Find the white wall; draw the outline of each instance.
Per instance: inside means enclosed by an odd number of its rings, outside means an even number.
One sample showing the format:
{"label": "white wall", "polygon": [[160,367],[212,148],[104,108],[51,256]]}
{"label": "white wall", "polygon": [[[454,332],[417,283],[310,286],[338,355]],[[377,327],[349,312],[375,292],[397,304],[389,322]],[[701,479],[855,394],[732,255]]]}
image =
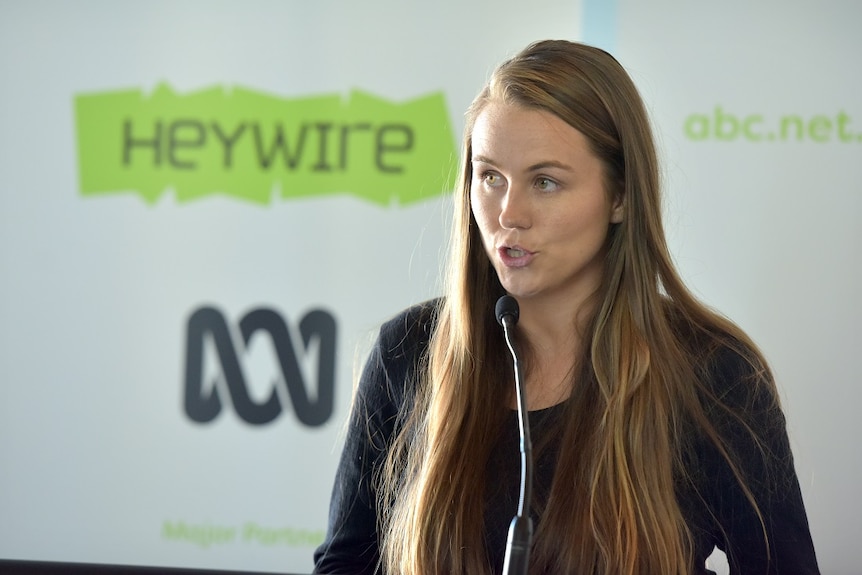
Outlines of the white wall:
{"label": "white wall", "polygon": [[[438,256],[443,243],[446,202],[439,194],[419,203],[378,205],[354,194],[360,182],[347,179],[342,192],[295,199],[274,197],[264,206],[221,194],[183,203],[170,190],[150,204],[135,192],[81,195],[76,96],[138,89],[145,100],[163,82],[182,95],[210,87],[240,87],[283,98],[305,98],[363,90],[393,103],[442,92],[456,153],[463,112],[495,63],[537,36],[578,36],[579,7],[567,1],[536,2],[531,9],[556,13],[552,21],[524,17],[521,7],[496,3],[463,7],[457,1],[426,6],[394,2],[36,2],[0,4],[0,324],[0,557],[308,572],[314,545],[322,539],[340,432],[348,409],[354,365],[379,322],[409,304],[437,294]],[[323,427],[300,424],[282,382],[276,386],[286,410],[269,425],[248,425],[232,410],[211,337],[204,342],[204,378],[215,381],[225,407],[211,423],[193,423],[183,410],[187,326],[190,314],[204,306],[218,307],[226,320],[254,401],[266,401],[281,373],[266,333],[257,332],[246,350],[236,329],[243,316],[266,307],[284,319],[298,343],[297,322],[316,307],[329,312],[338,323],[335,412]],[[150,171],[185,193],[192,184],[164,161],[163,169]],[[311,351],[300,363],[311,380],[317,355]],[[193,106],[183,113],[206,124],[209,113]],[[198,161],[198,149],[180,149],[179,161]],[[98,169],[120,166],[110,153]],[[241,109],[254,120],[264,111]]]}
{"label": "white wall", "polygon": [[[860,437],[858,377],[854,360],[862,309],[855,298],[860,291],[862,110],[857,57],[862,52],[861,9],[851,2],[726,2],[714,6],[666,1],[496,2],[411,4],[392,2],[2,2],[0,10],[0,557],[267,570],[309,570],[313,542],[325,527],[327,501],[354,369],[376,324],[407,304],[438,294],[437,269],[448,210],[446,199],[381,206],[348,194],[272,200],[264,206],[221,196],[180,203],[170,191],[151,205],[135,194],[81,195],[73,99],[81,94],[140,88],[145,94],[163,81],[182,94],[212,86],[240,86],[285,98],[367,91],[395,103],[438,91],[444,93],[454,136],[460,138],[463,111],[494,65],[533,39],[561,37],[591,41],[611,49],[632,74],[651,108],[665,159],[669,237],[681,271],[698,294],[741,324],[762,345],[779,378],[812,529],[823,573],[854,573],[862,522],[854,488],[862,482],[862,462],[851,438]],[[338,322],[335,413],[322,427],[303,426],[289,410],[267,426],[246,425],[228,405],[211,424],[193,423],[182,410],[186,328],[190,313],[206,304],[220,308],[232,330],[251,309],[272,308],[293,328],[310,309],[325,308]],[[240,354],[255,400],[265,400],[280,373],[267,340],[257,338]],[[784,116],[807,124],[804,138],[781,139],[780,127]],[[206,377],[221,373],[209,346]]]}
{"label": "white wall", "polygon": [[[862,507],[855,491],[862,482],[862,458],[854,440],[862,435],[862,425],[857,415],[862,393],[856,361],[860,342],[862,275],[862,99],[862,85],[857,58],[862,51],[862,38],[853,26],[862,16],[862,7],[853,2],[745,2],[736,0],[710,5],[655,0],[620,4],[617,50],[650,101],[665,153],[671,247],[686,279],[704,299],[737,321],[761,345],[775,371],[783,395],[797,464],[822,573],[859,574],[856,546],[862,535]],[[685,135],[685,125],[692,115],[710,115],[714,135],[716,107],[724,113],[723,140],[715,136],[695,141]],[[797,141],[795,127],[800,119],[805,125],[805,136]],[[733,139],[730,115],[738,117],[738,136]],[[792,137],[782,140],[781,127],[784,120]],[[745,120],[750,118],[749,133],[760,142],[744,136]]]}

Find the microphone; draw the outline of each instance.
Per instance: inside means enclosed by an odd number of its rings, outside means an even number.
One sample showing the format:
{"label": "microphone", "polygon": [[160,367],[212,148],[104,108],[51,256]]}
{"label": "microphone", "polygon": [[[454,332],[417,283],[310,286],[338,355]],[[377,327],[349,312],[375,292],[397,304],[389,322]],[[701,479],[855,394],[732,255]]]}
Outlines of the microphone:
{"label": "microphone", "polygon": [[518,413],[521,465],[520,495],[517,513],[510,525],[508,535],[503,568],[503,573],[507,575],[526,575],[528,571],[530,549],[533,532],[532,520],[529,515],[533,474],[532,469],[532,451],[527,409],[522,380],[522,369],[510,332],[519,320],[519,307],[517,301],[508,294],[498,298],[495,308],[495,314],[498,322],[503,328],[506,342],[512,356],[514,364],[516,393]]}

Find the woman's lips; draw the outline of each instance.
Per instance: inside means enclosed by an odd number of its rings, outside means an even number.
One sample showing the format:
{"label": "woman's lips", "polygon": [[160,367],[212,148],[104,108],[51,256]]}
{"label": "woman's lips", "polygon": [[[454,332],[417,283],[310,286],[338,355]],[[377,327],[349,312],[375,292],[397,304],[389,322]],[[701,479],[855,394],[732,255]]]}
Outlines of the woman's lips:
{"label": "woman's lips", "polygon": [[503,246],[497,249],[500,260],[506,267],[515,268],[521,268],[529,265],[535,256],[534,253],[520,246]]}

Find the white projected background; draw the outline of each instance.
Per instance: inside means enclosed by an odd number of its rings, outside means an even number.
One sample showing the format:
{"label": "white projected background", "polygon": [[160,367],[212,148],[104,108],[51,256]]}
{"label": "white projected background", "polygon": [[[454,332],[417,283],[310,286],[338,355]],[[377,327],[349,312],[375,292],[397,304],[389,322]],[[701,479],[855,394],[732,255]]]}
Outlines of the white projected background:
{"label": "white projected background", "polygon": [[[313,548],[325,529],[328,498],[356,368],[380,322],[409,304],[439,294],[438,270],[450,204],[441,196],[408,205],[377,205],[350,193],[251,203],[220,194],[181,204],[170,190],[151,205],[133,192],[84,197],[80,190],[74,96],[137,88],[147,93],[164,81],[180,94],[212,86],[239,86],[286,98],[365,91],[395,103],[442,92],[458,147],[465,109],[495,64],[530,41],[550,37],[584,39],[610,49],[633,75],[653,115],[664,161],[671,248],[684,277],[699,295],[742,325],[762,345],[778,376],[822,571],[841,575],[858,572],[855,548],[862,535],[862,509],[854,492],[862,482],[862,462],[853,441],[862,434],[856,414],[862,395],[853,357],[860,340],[862,177],[862,80],[858,73],[860,8],[840,2],[725,2],[719,8],[659,0],[584,1],[403,3],[379,2],[32,2],[0,3],[0,464],[0,558],[308,572]],[[253,401],[264,402],[281,374],[271,343],[257,335],[243,351],[238,326],[250,312],[267,308],[283,319],[296,343],[301,319],[315,309],[326,310],[338,323],[334,413],[321,427],[302,425],[283,386],[276,386],[284,411],[266,426],[245,423],[225,396],[221,412],[211,423],[194,423],[182,408],[190,314],[206,306],[218,308],[235,341]],[[220,374],[212,340],[204,341],[206,380]],[[309,381],[316,371],[314,349],[298,360]]]}

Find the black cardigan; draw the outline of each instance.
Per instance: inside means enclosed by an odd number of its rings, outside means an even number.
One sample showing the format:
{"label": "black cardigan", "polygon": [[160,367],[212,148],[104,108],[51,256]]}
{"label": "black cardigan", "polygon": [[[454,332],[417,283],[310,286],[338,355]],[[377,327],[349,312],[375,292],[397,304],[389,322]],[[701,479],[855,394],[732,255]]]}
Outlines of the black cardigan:
{"label": "black cardigan", "polygon": [[[694,539],[695,563],[692,574],[706,574],[705,561],[716,546],[727,554],[732,575],[807,575],[819,572],[782,413],[765,409],[768,397],[750,397],[751,386],[737,385],[751,369],[739,356],[725,349],[711,374],[715,389],[725,403],[773,414],[759,420],[764,428],[757,430],[767,440],[774,464],[769,470],[749,436],[731,423],[717,425],[744,463],[744,471],[750,478],[773,477],[780,481],[753,482],[753,489],[769,533],[770,549],[768,554],[763,543],[762,528],[722,457],[711,446],[704,444],[693,463],[698,489],[687,488],[678,497]],[[382,326],[359,383],[345,444],[333,488],[326,539],[315,552],[315,573],[360,575],[378,573],[379,557],[374,472],[384,457],[402,403],[412,401],[410,385],[420,356],[427,350],[437,301],[412,307]],[[495,477],[493,504],[487,504],[485,541],[491,572],[501,572],[508,525],[516,512],[519,477],[519,453],[516,417],[514,411],[489,464],[489,477]],[[530,413],[531,432],[534,445],[548,435],[549,424],[562,409],[562,405]],[[554,450],[547,450],[535,461],[535,490],[549,487],[554,471]]]}

